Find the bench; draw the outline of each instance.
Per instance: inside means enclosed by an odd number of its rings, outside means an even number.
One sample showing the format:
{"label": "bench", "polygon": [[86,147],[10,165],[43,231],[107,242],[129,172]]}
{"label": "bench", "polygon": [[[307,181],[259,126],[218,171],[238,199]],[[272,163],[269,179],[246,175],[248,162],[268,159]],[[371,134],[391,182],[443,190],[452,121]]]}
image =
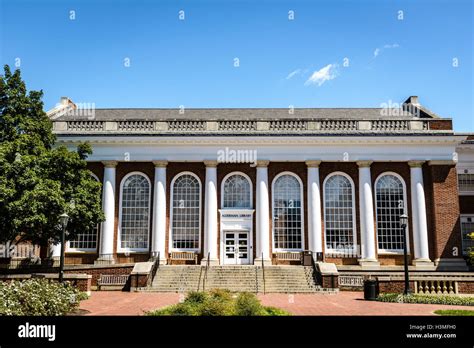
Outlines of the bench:
{"label": "bench", "polygon": [[129,276],[130,275],[113,275],[101,274],[98,279],[97,284],[98,290],[101,290],[104,286],[108,288],[109,288],[109,290],[115,289],[120,290],[125,286],[128,280]]}
{"label": "bench", "polygon": [[296,261],[301,262],[301,252],[278,252],[274,254],[274,257],[276,261],[276,263],[277,265],[279,261],[287,261],[291,262],[292,261]]}
{"label": "bench", "polygon": [[172,261],[194,261],[197,266],[198,262],[198,254],[194,252],[170,252],[170,255],[169,260]]}

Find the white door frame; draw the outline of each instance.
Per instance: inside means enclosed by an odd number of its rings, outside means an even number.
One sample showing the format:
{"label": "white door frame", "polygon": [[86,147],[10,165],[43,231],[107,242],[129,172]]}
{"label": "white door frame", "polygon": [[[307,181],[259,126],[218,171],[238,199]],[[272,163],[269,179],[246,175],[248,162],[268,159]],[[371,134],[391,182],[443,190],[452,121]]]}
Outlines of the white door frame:
{"label": "white door frame", "polygon": [[249,248],[249,264],[253,264],[253,219],[254,209],[219,209],[220,217],[220,260],[220,264],[224,266],[225,251],[224,236],[225,230],[238,232],[240,231],[244,232],[248,232],[249,238],[248,244]]}

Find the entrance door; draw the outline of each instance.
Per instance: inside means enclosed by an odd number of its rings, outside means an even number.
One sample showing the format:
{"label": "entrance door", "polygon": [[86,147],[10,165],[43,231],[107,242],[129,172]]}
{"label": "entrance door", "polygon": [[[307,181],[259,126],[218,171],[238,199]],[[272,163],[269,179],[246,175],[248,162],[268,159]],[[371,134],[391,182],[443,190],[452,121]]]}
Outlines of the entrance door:
{"label": "entrance door", "polygon": [[224,264],[230,264],[237,265],[248,264],[250,263],[249,236],[249,231],[224,231],[224,243],[225,247],[224,254]]}

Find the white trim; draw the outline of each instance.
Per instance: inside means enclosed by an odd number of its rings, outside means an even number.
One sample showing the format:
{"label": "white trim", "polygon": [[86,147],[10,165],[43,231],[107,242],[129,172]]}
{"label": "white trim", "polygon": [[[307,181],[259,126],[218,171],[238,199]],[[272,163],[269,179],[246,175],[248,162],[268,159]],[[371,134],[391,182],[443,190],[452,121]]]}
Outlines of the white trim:
{"label": "white trim", "polygon": [[350,176],[344,172],[340,171],[336,171],[331,173],[326,176],[323,182],[323,203],[324,225],[324,236],[323,234],[324,242],[324,253],[335,255],[339,254],[343,255],[347,252],[336,249],[328,248],[327,245],[327,240],[326,236],[327,230],[326,226],[327,222],[326,213],[326,186],[327,180],[333,176],[339,175],[343,176],[348,179],[351,185],[352,197],[352,209],[353,231],[353,249],[352,251],[356,256],[358,243],[357,238],[356,213],[355,190],[355,186],[354,182]]}
{"label": "white trim", "polygon": [[[235,171],[228,174],[222,179],[221,184],[221,195],[220,200],[221,198],[221,209],[230,210],[232,210],[253,209],[253,183],[249,176],[246,174],[242,172],[238,171]],[[225,208],[224,205],[224,185],[227,179],[234,175],[240,175],[246,178],[250,185],[250,207],[246,208]]]}
{"label": "white trim", "polygon": [[222,215],[227,213],[236,214],[249,214],[252,216],[249,220],[250,222],[246,227],[244,224],[240,224],[240,226],[234,226],[227,231],[237,231],[248,232],[249,236],[249,264],[253,264],[254,260],[253,254],[254,250],[253,235],[253,217],[255,210],[253,209],[225,209],[219,209],[220,217],[220,243],[219,241],[220,250],[219,254],[220,258],[220,264],[225,265],[224,261],[225,257],[225,247],[224,234],[226,230],[225,225],[227,219],[222,217]]}
{"label": "white trim", "polygon": [[[91,254],[98,253],[99,244],[99,240],[101,227],[101,223],[100,222],[97,226],[96,244],[96,248],[71,248],[70,245],[70,241],[68,240],[65,245],[65,252],[69,253],[84,254]],[[99,177],[92,172],[90,174],[96,181],[100,183]],[[101,194],[101,201],[103,199]]]}
{"label": "white trim", "polygon": [[[122,179],[120,184],[119,193],[119,220],[117,230],[117,253],[125,253],[130,252],[134,253],[147,252],[150,250],[150,221],[152,212],[151,211],[151,198],[152,184],[150,180],[146,174],[142,172],[138,171],[134,171],[126,174]],[[149,186],[148,199],[148,208],[149,214],[148,219],[148,231],[147,240],[148,248],[121,248],[121,234],[122,214],[122,210],[123,188],[124,183],[131,175],[140,175],[146,178],[148,182]]]}
{"label": "white trim", "polygon": [[[304,215],[305,199],[303,186],[303,182],[300,177],[296,174],[290,171],[283,171],[278,174],[273,178],[271,186],[271,205],[272,227],[271,237],[272,249],[272,253],[279,252],[303,251],[305,247],[305,233],[304,222],[305,224]],[[275,229],[274,200],[275,194],[274,186],[277,179],[284,175],[288,175],[292,176],[296,178],[300,186],[300,194],[301,202],[300,200],[301,230],[301,248],[276,248],[275,245],[274,233]]]}
{"label": "white trim", "polygon": [[[378,234],[378,225],[377,202],[377,183],[383,176],[387,175],[391,175],[397,177],[401,182],[403,187],[404,207],[404,213],[408,215],[408,211],[407,190],[405,181],[402,176],[395,172],[388,171],[380,174],[378,176],[374,182],[374,197],[373,197],[375,205],[374,204],[375,210],[375,224],[376,236],[377,248],[378,254],[383,255],[396,255],[403,254],[403,249],[379,249]],[[407,253],[410,254],[410,232],[409,223],[406,228],[407,248]]]}
{"label": "white trim", "polygon": [[[202,244],[201,238],[202,230],[202,185],[201,181],[198,176],[194,173],[190,171],[182,171],[174,176],[171,182],[170,187],[170,195],[169,218],[169,227],[168,231],[169,241],[168,245],[170,253],[171,252],[192,251],[200,253]],[[175,180],[184,175],[190,175],[196,178],[198,182],[199,186],[199,235],[198,248],[173,248],[173,206],[174,186]]]}

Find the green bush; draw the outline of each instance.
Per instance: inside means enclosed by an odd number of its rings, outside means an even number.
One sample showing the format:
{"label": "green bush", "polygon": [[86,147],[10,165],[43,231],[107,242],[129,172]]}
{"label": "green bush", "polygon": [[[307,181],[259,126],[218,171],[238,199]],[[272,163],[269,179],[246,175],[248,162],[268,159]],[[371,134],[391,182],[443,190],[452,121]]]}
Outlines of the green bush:
{"label": "green bush", "polygon": [[276,316],[291,315],[282,309],[271,307],[263,307],[257,297],[251,293],[241,293],[237,295],[233,295],[229,290],[215,289],[208,292],[190,292],[182,303],[170,306],[157,310],[145,313],[148,315],[155,316],[262,316],[271,315]]}
{"label": "green bush", "polygon": [[45,279],[29,279],[22,281],[0,282],[0,315],[10,315],[53,316],[64,315],[73,311],[78,308],[80,301],[86,299],[87,295],[71,285],[67,282],[62,284],[57,282],[51,282]]}
{"label": "green bush", "polygon": [[454,305],[474,306],[474,297],[464,297],[453,295],[433,295],[415,294],[405,295],[394,293],[388,293],[384,294],[380,294],[377,299],[377,301],[386,302],[409,303],[431,304]]}
{"label": "green bush", "polygon": [[242,316],[253,316],[266,315],[265,310],[260,303],[260,302],[254,294],[246,292],[239,294],[235,302],[235,315]]}

